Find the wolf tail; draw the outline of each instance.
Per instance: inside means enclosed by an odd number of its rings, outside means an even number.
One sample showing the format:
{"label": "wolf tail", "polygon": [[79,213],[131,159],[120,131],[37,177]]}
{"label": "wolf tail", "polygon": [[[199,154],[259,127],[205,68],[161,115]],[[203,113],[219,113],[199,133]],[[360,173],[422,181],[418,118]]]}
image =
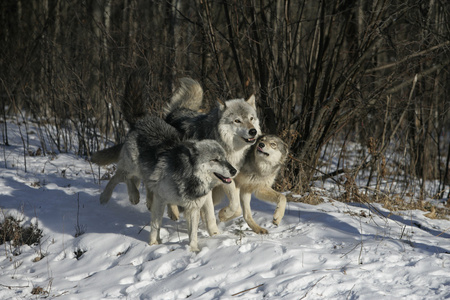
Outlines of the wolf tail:
{"label": "wolf tail", "polygon": [[168,114],[174,110],[178,108],[186,108],[195,111],[199,111],[202,105],[203,99],[203,90],[199,83],[191,78],[186,77],[180,79],[180,86],[175,92],[165,110],[166,114]]}
{"label": "wolf tail", "polygon": [[93,153],[91,157],[91,161],[96,164],[100,166],[108,165],[119,161],[119,158],[121,150],[123,146],[123,143],[122,143],[106,149]]}
{"label": "wolf tail", "polygon": [[121,110],[125,120],[129,124],[131,129],[133,129],[137,121],[139,120],[149,113],[152,101],[151,96],[154,94],[151,90],[153,86],[151,72],[148,68],[141,68],[131,73],[126,83],[125,90],[121,103]]}

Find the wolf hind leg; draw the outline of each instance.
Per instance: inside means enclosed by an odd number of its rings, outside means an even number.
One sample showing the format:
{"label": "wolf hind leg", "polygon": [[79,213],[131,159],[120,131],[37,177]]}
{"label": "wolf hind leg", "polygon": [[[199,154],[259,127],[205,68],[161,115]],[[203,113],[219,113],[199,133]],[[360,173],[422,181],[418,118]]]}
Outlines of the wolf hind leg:
{"label": "wolf hind leg", "polygon": [[151,212],[153,201],[153,192],[146,186],[145,185],[146,191],[146,203],[147,209]]}
{"label": "wolf hind leg", "polygon": [[277,192],[270,188],[264,188],[255,192],[255,196],[259,199],[265,201],[277,204],[273,217],[273,224],[278,225],[281,221],[285,213],[286,203],[286,199],[285,195],[281,194],[282,193]]}
{"label": "wolf hind leg", "polygon": [[241,192],[241,202],[243,211],[243,215],[244,219],[252,230],[256,233],[259,234],[268,234],[268,230],[258,225],[253,219],[250,205],[251,199],[251,193],[247,193]]}
{"label": "wolf hind leg", "polygon": [[138,190],[140,183],[140,178],[134,176],[130,178],[127,178],[126,181],[129,198],[129,201],[134,205],[138,204],[140,200],[139,190]]}
{"label": "wolf hind leg", "polygon": [[114,189],[119,183],[124,181],[124,176],[123,172],[118,171],[109,181],[104,190],[101,194],[100,197],[100,203],[102,204],[106,204],[110,199],[112,195],[112,193]]}
{"label": "wolf hind leg", "polygon": [[161,244],[160,231],[165,206],[162,203],[162,199],[157,194],[153,195],[153,199],[151,207],[151,219],[150,226],[151,224],[150,236],[149,245],[154,245]]}

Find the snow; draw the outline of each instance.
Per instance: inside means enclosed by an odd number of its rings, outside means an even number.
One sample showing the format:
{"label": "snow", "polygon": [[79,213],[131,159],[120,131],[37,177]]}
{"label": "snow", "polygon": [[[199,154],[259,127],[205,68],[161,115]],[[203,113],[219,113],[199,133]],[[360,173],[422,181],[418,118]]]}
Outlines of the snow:
{"label": "snow", "polygon": [[[40,245],[21,246],[19,255],[13,255],[11,244],[0,245],[0,299],[185,299],[441,299],[450,298],[450,221],[440,219],[428,219],[421,210],[389,212],[377,204],[372,204],[382,215],[362,204],[338,202],[324,195],[324,202],[317,205],[289,201],[283,222],[277,227],[271,224],[274,205],[253,199],[252,206],[255,221],[270,231],[268,235],[258,235],[252,232],[245,223],[239,224],[239,219],[219,224],[221,235],[209,237],[202,223],[199,232],[199,253],[189,252],[185,219],[175,222],[165,216],[162,231],[163,245],[148,246],[150,214],[144,204],[145,192],[141,186],[141,201],[136,207],[129,203],[125,184],[119,184],[107,206],[99,204],[99,196],[107,181],[97,181],[104,172],[84,159],[73,154],[60,154],[45,156],[26,156],[26,171],[22,143],[16,124],[7,124],[11,146],[1,146],[0,175],[0,222],[8,215],[23,220],[23,224],[36,224],[44,231]],[[30,133],[31,148],[36,150],[39,145],[39,138]],[[32,290],[41,287],[41,295],[33,295]],[[75,238],[77,230],[84,233]]]}

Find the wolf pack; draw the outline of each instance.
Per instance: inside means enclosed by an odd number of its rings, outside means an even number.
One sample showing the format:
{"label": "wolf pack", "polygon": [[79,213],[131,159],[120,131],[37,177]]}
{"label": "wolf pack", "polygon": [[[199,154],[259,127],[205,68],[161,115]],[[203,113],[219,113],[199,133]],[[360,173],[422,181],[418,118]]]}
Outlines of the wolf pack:
{"label": "wolf pack", "polygon": [[149,245],[162,244],[160,233],[164,213],[167,207],[168,216],[174,220],[178,220],[182,211],[186,220],[190,251],[199,252],[197,233],[200,220],[204,223],[210,236],[219,234],[214,207],[227,197],[228,203],[218,213],[219,220],[223,222],[242,216],[252,230],[259,234],[268,234],[267,230],[256,223],[252,216],[251,205],[252,194],[258,199],[276,204],[272,222],[276,225],[280,224],[285,212],[287,197],[271,188],[288,155],[288,148],[281,138],[272,134],[265,134],[261,132],[254,95],[246,99],[233,99],[219,102],[208,113],[201,110],[204,105],[203,90],[198,82],[190,78],[180,78],[179,85],[166,106],[162,117],[155,113],[143,113],[145,81],[133,74],[128,80],[121,106],[123,116],[129,125],[129,131],[123,143],[92,153],[91,161],[101,166],[115,163],[118,167],[100,196],[100,203],[105,204],[110,200],[114,189],[121,181],[126,184],[130,203],[137,204],[140,200],[139,188],[142,181],[146,192],[146,205],[151,214]]}

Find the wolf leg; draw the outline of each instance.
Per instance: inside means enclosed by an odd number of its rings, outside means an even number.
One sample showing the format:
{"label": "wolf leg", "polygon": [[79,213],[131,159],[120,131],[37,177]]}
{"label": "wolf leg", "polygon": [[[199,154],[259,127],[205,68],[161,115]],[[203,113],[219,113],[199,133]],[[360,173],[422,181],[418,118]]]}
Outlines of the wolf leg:
{"label": "wolf leg", "polygon": [[179,219],[179,210],[177,205],[175,205],[169,204],[167,207],[168,211],[168,215],[170,219],[174,221],[178,221]]}
{"label": "wolf leg", "polygon": [[185,213],[185,217],[187,221],[188,228],[188,232],[190,243],[189,242],[190,247],[190,251],[195,252],[199,252],[197,235],[200,211],[198,208],[186,208]]}
{"label": "wolf leg", "polygon": [[241,192],[241,201],[243,212],[243,216],[245,220],[249,226],[255,233],[260,234],[268,234],[268,230],[259,226],[253,219],[250,205],[251,199],[251,193]]}
{"label": "wolf leg", "polygon": [[224,189],[220,186],[218,186],[212,190],[212,197],[214,206],[215,206],[221,203],[221,202],[225,197]]}
{"label": "wolf leg", "polygon": [[127,178],[126,181],[129,198],[129,201],[134,205],[138,204],[140,200],[139,190],[138,190],[140,182],[140,178],[134,176],[130,178]]}
{"label": "wolf leg", "polygon": [[152,207],[153,199],[153,192],[146,186],[145,185],[146,191],[146,205],[148,210],[151,211]]}
{"label": "wolf leg", "polygon": [[201,213],[202,219],[206,224],[209,235],[212,236],[216,235],[220,232],[219,231],[216,221],[213,202],[211,193],[210,193],[201,209]]}
{"label": "wolf leg", "polygon": [[278,204],[277,205],[273,217],[273,224],[278,225],[283,217],[285,213],[286,201],[286,197],[282,194],[277,192],[270,188],[264,188],[255,192],[255,195],[258,199],[274,203]]}
{"label": "wolf leg", "polygon": [[152,245],[160,244],[161,242],[160,233],[160,229],[162,224],[162,220],[165,206],[163,203],[163,199],[161,199],[159,195],[154,194],[153,199],[153,201],[151,207],[151,224],[150,239],[149,244]]}
{"label": "wolf leg", "polygon": [[110,200],[112,193],[114,189],[119,183],[124,181],[124,176],[123,172],[118,171],[110,180],[102,193],[101,192],[100,198],[100,202],[101,204],[105,204]]}
{"label": "wolf leg", "polygon": [[236,216],[240,216],[242,212],[241,213],[239,194],[239,190],[236,186],[234,181],[230,184],[226,185],[222,185],[219,187],[223,188],[229,200],[229,206],[221,209],[219,212],[219,217],[220,221],[224,222],[232,219],[236,217]]}

